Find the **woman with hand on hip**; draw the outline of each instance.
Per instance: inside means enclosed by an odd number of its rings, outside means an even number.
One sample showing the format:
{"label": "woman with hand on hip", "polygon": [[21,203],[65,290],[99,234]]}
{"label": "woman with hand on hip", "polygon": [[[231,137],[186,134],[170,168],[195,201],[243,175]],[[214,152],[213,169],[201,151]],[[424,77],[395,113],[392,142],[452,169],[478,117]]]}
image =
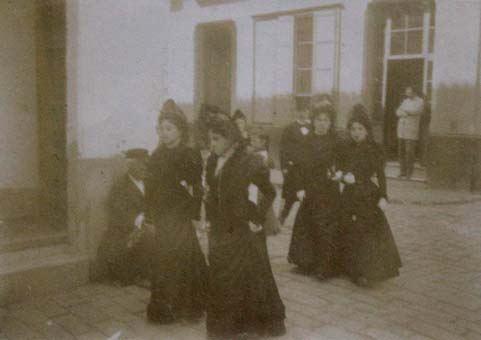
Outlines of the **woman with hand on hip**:
{"label": "woman with hand on hip", "polygon": [[148,216],[155,228],[151,296],[147,311],[149,321],[161,323],[170,323],[180,319],[197,319],[202,316],[205,306],[207,267],[204,256],[201,250],[192,221],[200,219],[200,210],[202,199],[202,162],[200,153],[186,146],[188,126],[185,116],[172,99],[168,100],[163,106],[158,120],[159,146],[152,154],[149,165],[149,174],[146,183],[146,197]]}
{"label": "woman with hand on hip", "polygon": [[[266,238],[262,227],[267,211],[272,204],[276,193],[269,180],[269,171],[260,158],[247,152],[237,128],[231,120],[218,120],[211,125],[209,132],[211,155],[207,161],[206,176],[207,189],[206,202],[207,218],[210,222],[209,245],[209,288],[207,308],[207,330],[210,338],[229,339],[245,333],[272,336],[285,334],[284,318],[285,318],[284,306],[280,298],[271,268],[266,245]],[[259,195],[263,195],[263,199],[259,199]]]}

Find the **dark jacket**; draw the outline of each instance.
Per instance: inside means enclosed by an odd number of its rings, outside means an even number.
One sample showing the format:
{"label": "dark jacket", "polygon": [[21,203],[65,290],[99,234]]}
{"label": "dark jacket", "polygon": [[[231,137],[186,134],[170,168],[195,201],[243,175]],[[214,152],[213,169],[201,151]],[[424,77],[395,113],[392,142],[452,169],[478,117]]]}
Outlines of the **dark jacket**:
{"label": "dark jacket", "polygon": [[132,232],[134,228],[134,224],[135,220],[139,214],[145,212],[145,201],[144,196],[130,178],[128,174],[126,174],[119,179],[113,186],[110,193],[108,205],[109,217],[109,231],[114,233],[125,234],[126,236]]}
{"label": "dark jacket", "polygon": [[[299,146],[304,145],[307,138],[307,135],[302,134],[301,128],[302,126],[296,121],[286,127],[282,134],[280,144],[280,159],[281,169],[288,169],[291,162],[293,165],[297,164],[303,160],[305,156],[301,147]],[[309,125],[304,126],[310,129]]]}
{"label": "dark jacket", "polygon": [[[206,205],[207,213],[207,218],[216,225],[222,226],[224,228],[234,228],[239,227],[246,228],[249,221],[259,224],[263,224],[267,211],[272,204],[275,197],[275,191],[270,181],[270,173],[268,168],[264,165],[261,157],[247,153],[243,147],[239,147],[234,153],[229,160],[226,161],[220,175],[216,178],[215,173],[218,157],[212,153],[207,162],[206,175],[206,181],[209,188]],[[262,197],[257,206],[249,200],[248,188],[251,183],[257,186]]]}
{"label": "dark jacket", "polygon": [[[199,219],[203,192],[201,179],[202,169],[202,159],[199,151],[182,145],[172,149],[161,147],[155,150],[151,157],[149,165],[149,177],[146,183],[146,197],[148,216],[156,224],[165,214],[176,213],[179,209],[188,215],[189,219]],[[193,190],[192,195],[189,192],[186,186],[191,186]]]}

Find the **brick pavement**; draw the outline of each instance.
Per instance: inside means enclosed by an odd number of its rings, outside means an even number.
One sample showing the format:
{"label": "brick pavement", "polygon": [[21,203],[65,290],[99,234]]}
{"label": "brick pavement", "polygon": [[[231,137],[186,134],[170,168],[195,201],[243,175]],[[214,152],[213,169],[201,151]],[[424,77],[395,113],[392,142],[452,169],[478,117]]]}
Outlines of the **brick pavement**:
{"label": "brick pavement", "polygon": [[[464,204],[423,206],[408,204],[392,204],[387,211],[404,263],[400,277],[386,282],[370,289],[359,288],[345,279],[335,279],[324,282],[297,274],[285,260],[290,234],[290,229],[283,229],[281,234],[268,238],[272,263],[281,294],[286,305],[288,334],[280,339],[370,339],[389,340],[408,339],[415,340],[432,339],[436,340],[481,339],[481,234],[480,226],[481,212],[481,201]],[[145,321],[145,307],[149,297],[149,291],[135,286],[120,288],[97,284],[91,284],[69,292],[10,306],[0,312],[0,340],[29,339],[106,339],[121,330],[121,339],[205,339],[205,323],[182,323],[166,326],[151,325]]]}

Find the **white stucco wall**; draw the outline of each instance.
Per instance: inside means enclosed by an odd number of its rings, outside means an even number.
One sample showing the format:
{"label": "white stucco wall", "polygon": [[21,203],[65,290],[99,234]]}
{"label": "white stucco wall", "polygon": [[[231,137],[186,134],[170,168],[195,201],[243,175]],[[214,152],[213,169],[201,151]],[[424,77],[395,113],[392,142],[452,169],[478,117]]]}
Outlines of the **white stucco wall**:
{"label": "white stucco wall", "polygon": [[478,59],[480,38],[481,1],[477,0],[454,1],[450,0],[437,0],[436,5],[436,31],[434,51],[434,67],[433,71],[434,97],[431,131],[436,134],[465,134],[469,135],[481,133],[481,120],[476,118],[479,114],[476,110],[475,101],[481,101],[476,84],[477,71],[480,63]]}
{"label": "white stucco wall", "polygon": [[2,167],[0,174],[0,188],[34,188],[38,185],[37,136],[36,67],[34,2],[29,0],[20,0],[16,1],[0,1],[0,163]]}
{"label": "white stucco wall", "polygon": [[192,116],[192,106],[194,101],[195,71],[195,28],[197,24],[226,21],[233,21],[235,25],[237,34],[237,43],[235,91],[232,108],[241,107],[248,115],[250,114],[254,83],[253,70],[254,56],[253,52],[254,46],[254,16],[305,9],[339,5],[343,6],[341,22],[341,50],[339,83],[340,91],[348,94],[349,103],[341,108],[346,111],[351,103],[359,100],[362,87],[364,15],[368,0],[347,1],[339,0],[292,0],[288,1],[268,0],[259,1],[253,0],[201,7],[193,0],[185,0],[183,9],[173,13],[169,16],[171,31],[169,42],[169,67],[168,82],[169,94],[190,109]]}
{"label": "white stucco wall", "polygon": [[69,131],[77,134],[77,141],[68,138],[70,143],[77,143],[80,158],[100,158],[109,157],[131,147],[145,147],[151,149],[156,145],[155,123],[162,103],[166,98],[167,35],[166,16],[168,12],[168,1],[146,0],[82,0],[69,3],[68,18],[68,74],[70,79],[68,99],[71,108],[70,112],[75,112],[75,128],[71,127]]}

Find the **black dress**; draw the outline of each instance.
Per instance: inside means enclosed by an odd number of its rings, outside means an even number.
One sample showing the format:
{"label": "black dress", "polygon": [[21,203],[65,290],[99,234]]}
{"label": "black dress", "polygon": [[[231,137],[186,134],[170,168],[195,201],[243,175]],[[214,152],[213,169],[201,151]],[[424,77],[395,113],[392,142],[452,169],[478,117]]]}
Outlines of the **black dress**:
{"label": "black dress", "polygon": [[146,183],[146,199],[148,207],[148,213],[156,229],[153,259],[151,299],[147,311],[150,321],[169,322],[179,318],[195,318],[201,316],[205,306],[207,268],[204,256],[202,252],[191,219],[199,219],[202,196],[201,176],[202,170],[202,164],[200,153],[182,145],[173,149],[159,147],[152,155],[149,166],[149,179]]}
{"label": "black dress", "polygon": [[302,271],[309,273],[314,272],[328,278],[340,272],[340,245],[339,218],[340,196],[339,183],[331,180],[336,168],[340,144],[334,134],[322,136],[310,134],[306,144],[306,157],[296,171],[296,190],[305,190],[305,197],[301,204],[294,224],[288,257],[289,262],[297,265]]}
{"label": "black dress", "polygon": [[[378,207],[378,203],[381,198],[387,198],[386,181],[384,170],[385,161],[381,147],[372,141],[365,141],[360,143],[350,142],[344,150],[342,165],[344,173],[352,173],[355,178],[355,184],[346,184],[342,194],[342,226],[345,230],[344,235],[345,248],[344,253],[345,258],[344,263],[346,271],[353,280],[364,278],[370,281],[379,281],[398,276],[401,265],[401,260],[389,224],[383,211]],[[374,175],[377,179],[377,186],[373,180]]]}
{"label": "black dress", "polygon": [[285,128],[282,134],[280,144],[280,162],[281,168],[284,172],[284,181],[282,191],[282,196],[289,204],[297,200],[295,188],[295,169],[305,158],[305,154],[302,147],[306,142],[308,134],[303,134],[302,129],[309,129],[309,125],[301,125],[297,120]]}
{"label": "black dress", "polygon": [[[263,232],[255,233],[249,229],[249,220],[261,225],[275,196],[275,191],[269,180],[269,172],[260,158],[248,154],[241,146],[225,163],[220,173],[216,176],[215,171],[218,158],[214,154],[208,159],[206,178],[208,189],[206,207],[207,217],[211,224],[211,230],[209,236],[209,289],[207,309],[207,329],[209,336],[222,339],[228,339],[238,333],[251,332],[267,335],[279,335],[285,331],[284,322],[285,315],[284,306],[279,295],[270,264],[266,244],[266,237]],[[249,200],[248,188],[251,183],[256,185],[263,198],[258,205]]]}

